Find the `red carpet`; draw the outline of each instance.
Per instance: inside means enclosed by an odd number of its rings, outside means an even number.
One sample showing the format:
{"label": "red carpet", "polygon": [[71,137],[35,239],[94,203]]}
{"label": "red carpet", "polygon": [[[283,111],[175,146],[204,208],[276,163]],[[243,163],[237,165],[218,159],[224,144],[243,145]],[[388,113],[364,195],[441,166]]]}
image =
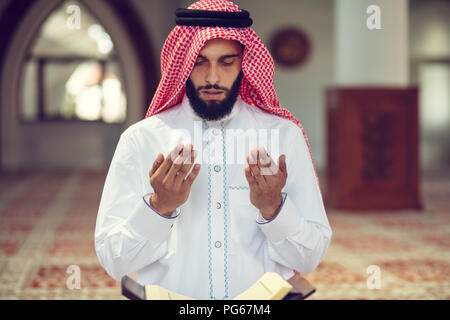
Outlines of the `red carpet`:
{"label": "red carpet", "polygon": [[[16,173],[0,172],[0,299],[122,299],[119,283],[110,278],[99,264],[94,249],[94,232],[97,210],[106,172],[40,170]],[[324,260],[313,274],[305,275],[317,288],[317,292],[309,299],[450,299],[450,179],[440,178],[425,178],[422,188],[426,208],[422,211],[406,211],[387,213],[351,213],[328,210],[328,216],[334,232],[331,246]],[[372,265],[378,266],[381,289],[369,289],[367,283],[368,276],[367,268]],[[78,266],[80,271],[80,289],[69,289],[66,282],[73,276],[66,272],[71,265]]]}
{"label": "red carpet", "polygon": [[[99,264],[94,250],[94,234],[96,215],[102,188],[106,173],[64,171],[38,172],[25,174],[1,174],[0,193],[0,219],[1,224],[0,249],[0,299],[121,299],[119,283],[109,277]],[[66,283],[71,274],[66,272],[70,265],[77,265],[80,269],[80,289],[68,289]]]}

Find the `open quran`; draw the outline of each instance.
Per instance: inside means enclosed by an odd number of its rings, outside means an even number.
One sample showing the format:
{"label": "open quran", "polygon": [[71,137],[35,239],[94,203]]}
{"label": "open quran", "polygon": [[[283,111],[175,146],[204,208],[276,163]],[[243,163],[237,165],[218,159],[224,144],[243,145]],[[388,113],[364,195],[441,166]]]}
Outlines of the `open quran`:
{"label": "open quran", "polygon": [[[305,279],[298,274],[287,281],[276,273],[271,272],[267,272],[249,288],[232,300],[303,300],[315,292],[315,288]],[[143,286],[128,276],[124,276],[121,281],[122,287],[122,294],[126,297],[132,300],[195,300],[194,298],[185,296],[171,291],[158,285],[147,285]]]}

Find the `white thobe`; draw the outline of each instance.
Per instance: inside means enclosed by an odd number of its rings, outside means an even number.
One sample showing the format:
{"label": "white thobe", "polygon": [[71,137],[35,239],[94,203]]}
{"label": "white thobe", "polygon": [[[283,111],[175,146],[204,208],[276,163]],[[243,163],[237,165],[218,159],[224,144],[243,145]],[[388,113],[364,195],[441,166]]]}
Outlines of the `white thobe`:
{"label": "white thobe", "polygon": [[[291,278],[294,269],[303,274],[312,272],[324,257],[332,236],[308,147],[300,128],[293,122],[261,110],[238,99],[229,115],[219,121],[204,121],[194,113],[185,95],[182,103],[136,123],[122,133],[107,175],[99,208],[95,232],[95,247],[100,263],[115,280],[138,271],[137,281],[142,284],[156,284],[180,294],[200,299],[231,299],[243,292],[266,272],[276,272],[286,279]],[[148,203],[153,190],[150,184],[149,172],[158,154],[168,155],[177,145],[192,143],[198,154],[195,162],[201,164],[201,170],[192,185],[188,199],[169,217],[159,215]],[[282,192],[283,202],[274,220],[266,221],[250,200],[248,183],[245,176],[246,158],[252,148],[264,147],[277,164],[279,155],[286,154],[287,180]]]}

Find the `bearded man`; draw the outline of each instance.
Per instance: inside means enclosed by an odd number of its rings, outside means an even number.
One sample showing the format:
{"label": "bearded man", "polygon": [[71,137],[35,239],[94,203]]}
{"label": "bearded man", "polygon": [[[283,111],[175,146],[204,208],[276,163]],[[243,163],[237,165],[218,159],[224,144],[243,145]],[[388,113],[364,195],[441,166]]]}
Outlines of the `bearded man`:
{"label": "bearded man", "polygon": [[332,232],[325,212],[308,140],[298,120],[287,110],[281,107],[273,86],[274,64],[268,50],[250,27],[252,23],[249,13],[231,2],[222,0],[202,0],[176,12],[176,26],[165,41],[161,56],[162,77],[145,119],[129,127],[121,136],[108,172],[99,209],[95,233],[95,246],[100,263],[113,278],[118,280],[137,271],[139,284],[157,284],[174,292],[199,299],[232,299],[247,289],[266,272],[276,272],[287,280],[297,272],[310,273],[317,267],[328,249]]}

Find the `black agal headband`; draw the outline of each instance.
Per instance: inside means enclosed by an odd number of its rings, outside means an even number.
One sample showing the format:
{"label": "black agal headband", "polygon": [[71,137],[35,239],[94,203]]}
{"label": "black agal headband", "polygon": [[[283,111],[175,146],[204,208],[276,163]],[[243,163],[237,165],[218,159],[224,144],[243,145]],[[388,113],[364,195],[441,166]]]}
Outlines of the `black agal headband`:
{"label": "black agal headband", "polygon": [[196,10],[190,9],[180,8],[175,11],[176,16],[175,20],[177,25],[198,26],[219,27],[223,27],[246,28],[251,26],[253,22],[249,15],[249,12],[245,10],[238,12],[213,11],[207,10]]}

